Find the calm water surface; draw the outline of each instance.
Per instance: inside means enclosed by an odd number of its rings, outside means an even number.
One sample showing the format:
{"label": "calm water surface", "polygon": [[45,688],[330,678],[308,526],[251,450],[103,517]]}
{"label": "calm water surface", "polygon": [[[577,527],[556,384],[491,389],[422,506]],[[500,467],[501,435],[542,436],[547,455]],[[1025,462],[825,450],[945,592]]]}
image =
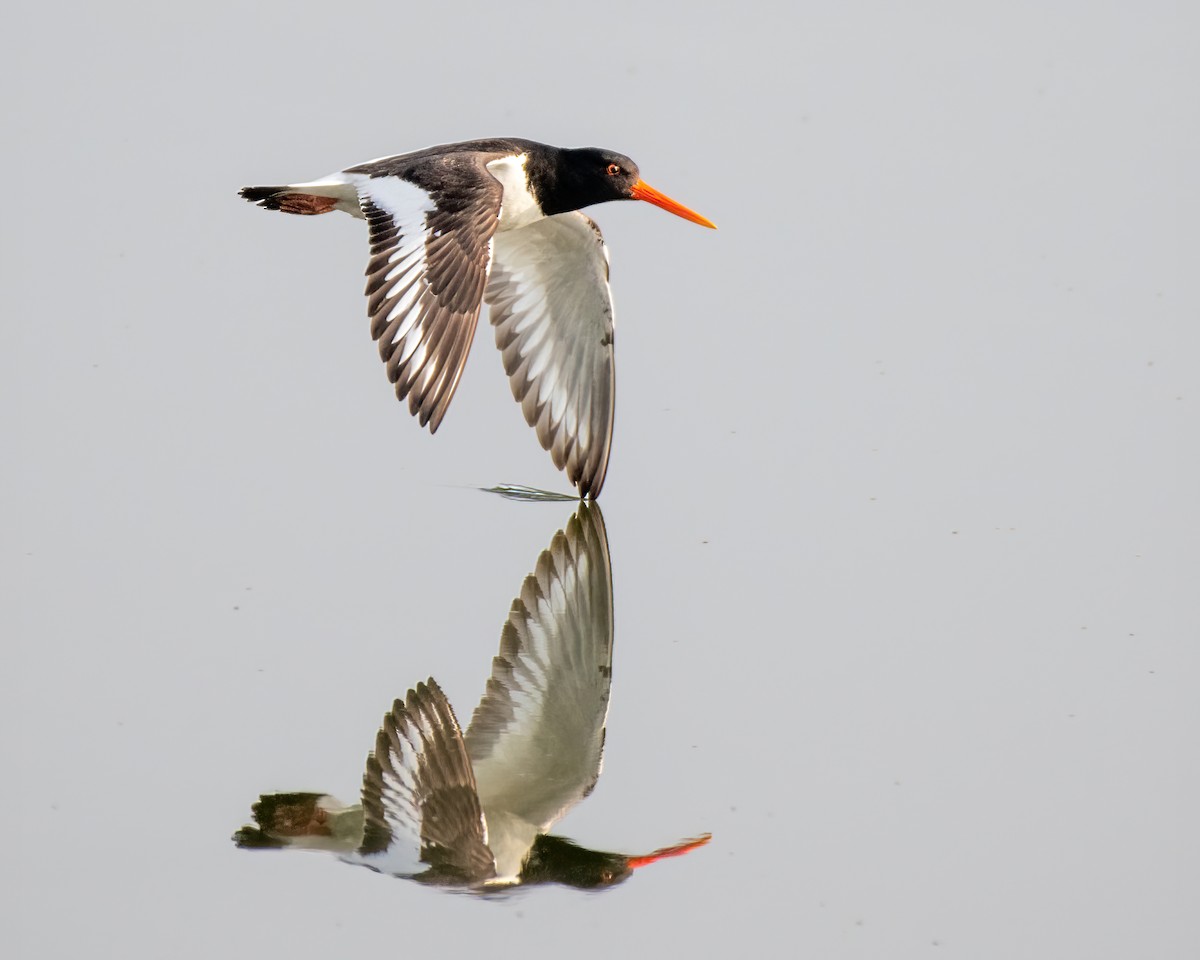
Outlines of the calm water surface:
{"label": "calm water surface", "polygon": [[[387,57],[350,42],[270,42],[292,10],[217,6],[198,11],[23,11],[12,57],[14,183],[5,224],[6,549],[4,766],[17,850],[4,858],[17,957],[375,956],[385,953],[881,957],[1189,957],[1197,940],[1197,623],[1198,231],[1200,136],[1194,112],[1196,15],[1162,3],[1130,13],[1020,5],[996,11],[799,8],[786,23],[696,12],[660,24],[641,6],[560,24],[532,14],[541,70],[579,70],[587,90],[513,64],[516,79],[495,76],[496,49],[520,18],[477,10],[458,69],[412,38],[459,29],[440,8],[359,10],[374,36],[397,36]],[[611,566],[613,656],[602,773],[552,830],[593,850],[640,854],[710,832],[710,843],[597,892],[550,883],[499,898],[463,896],[350,867],[327,855],[241,850],[230,840],[262,793],[321,790],[353,803],[385,709],[431,674],[466,723],[483,692],[511,603],[576,504],[512,501],[477,490],[502,484],[566,490],[513,403],[488,329],[481,332],[447,421],[431,439],[390,396],[362,313],[363,226],[349,218],[269,218],[235,197],[242,184],[309,177],[373,156],[490,133],[613,147],[635,157],[648,181],[717,221],[713,234],[636,203],[594,209],[613,254],[619,415],[602,506]]]}

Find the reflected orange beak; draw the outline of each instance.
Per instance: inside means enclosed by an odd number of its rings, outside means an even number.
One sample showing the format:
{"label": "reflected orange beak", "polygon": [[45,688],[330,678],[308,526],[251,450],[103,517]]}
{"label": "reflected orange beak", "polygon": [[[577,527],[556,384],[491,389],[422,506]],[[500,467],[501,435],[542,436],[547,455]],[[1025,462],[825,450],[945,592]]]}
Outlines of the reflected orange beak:
{"label": "reflected orange beak", "polygon": [[668,197],[639,179],[630,189],[630,195],[633,199],[646,201],[687,220],[709,228],[716,229],[716,225],[706,218]]}
{"label": "reflected orange beak", "polygon": [[[711,834],[706,833],[698,837],[686,840],[669,847],[662,848],[644,856],[628,858],[627,865],[630,869],[635,869],[669,857],[680,856],[708,843],[711,839]],[[701,218],[698,222],[708,223]]]}

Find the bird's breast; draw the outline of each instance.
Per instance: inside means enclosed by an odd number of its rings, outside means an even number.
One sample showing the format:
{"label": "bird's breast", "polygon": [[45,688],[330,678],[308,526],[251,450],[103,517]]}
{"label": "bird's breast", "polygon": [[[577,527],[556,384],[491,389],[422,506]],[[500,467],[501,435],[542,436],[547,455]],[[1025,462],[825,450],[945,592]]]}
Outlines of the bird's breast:
{"label": "bird's breast", "polygon": [[514,879],[519,876],[524,861],[538,834],[538,825],[529,822],[512,811],[493,808],[485,810],[488,849],[493,853],[497,880]]}

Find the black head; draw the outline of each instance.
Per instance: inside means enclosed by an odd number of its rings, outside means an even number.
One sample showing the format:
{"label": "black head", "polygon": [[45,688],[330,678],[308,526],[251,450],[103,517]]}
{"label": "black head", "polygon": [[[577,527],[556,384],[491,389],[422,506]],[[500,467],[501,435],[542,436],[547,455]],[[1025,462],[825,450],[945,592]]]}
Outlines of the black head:
{"label": "black head", "polygon": [[710,221],[673,200],[651,187],[642,180],[636,163],[625,155],[599,148],[577,148],[558,151],[540,185],[539,198],[542,208],[550,216],[613,200],[644,200],[691,221],[709,227],[715,227]]}
{"label": "black head", "polygon": [[636,164],[628,157],[611,151],[593,148],[559,150],[553,160],[553,166],[543,182],[540,200],[543,208],[549,216],[608,201],[633,199],[631,192],[633,186],[640,178]]}
{"label": "black head", "polygon": [[638,868],[663,859],[682,855],[706,844],[711,838],[711,834],[704,834],[641,856],[635,856],[591,850],[580,846],[565,838],[548,835],[538,835],[522,867],[521,880],[525,884],[554,882],[586,889],[609,887],[624,881]]}
{"label": "black head", "polygon": [[521,882],[527,884],[552,882],[587,889],[611,886],[628,878],[632,872],[626,856],[584,848],[565,838],[548,835],[538,835],[522,867]]}

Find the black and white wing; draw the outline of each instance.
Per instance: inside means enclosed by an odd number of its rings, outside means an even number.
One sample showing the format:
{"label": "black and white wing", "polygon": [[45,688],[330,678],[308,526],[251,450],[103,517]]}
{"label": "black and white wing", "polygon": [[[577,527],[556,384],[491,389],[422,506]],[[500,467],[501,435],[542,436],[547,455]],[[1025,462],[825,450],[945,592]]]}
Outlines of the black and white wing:
{"label": "black and white wing", "polygon": [[613,630],[611,570],[603,519],[596,504],[583,504],[542,554],[512,606],[486,689],[465,736],[499,874],[511,872],[538,833],[542,833],[592,790],[600,772],[611,681]]}
{"label": "black and white wing", "polygon": [[388,873],[446,882],[475,883],[492,878],[495,869],[471,764],[453,710],[433,678],[409,691],[405,701],[397,700],[385,718],[373,753],[368,759],[362,790],[363,842],[356,853],[343,858]]}
{"label": "black and white wing", "polygon": [[504,188],[485,166],[496,155],[466,151],[433,158],[394,157],[350,168],[341,174],[353,186],[370,229],[371,256],[366,269],[370,328],[399,399],[407,398],[410,411],[434,433],[445,414],[463,372],[475,330],[492,258],[492,245]]}
{"label": "black and white wing", "polygon": [[485,296],[514,397],[520,402],[525,418],[559,469],[563,469],[582,496],[597,497],[603,485],[611,446],[615,393],[613,342],[613,309],[608,277],[608,255],[598,227],[584,214],[573,212],[553,216],[495,236],[492,270]]}

